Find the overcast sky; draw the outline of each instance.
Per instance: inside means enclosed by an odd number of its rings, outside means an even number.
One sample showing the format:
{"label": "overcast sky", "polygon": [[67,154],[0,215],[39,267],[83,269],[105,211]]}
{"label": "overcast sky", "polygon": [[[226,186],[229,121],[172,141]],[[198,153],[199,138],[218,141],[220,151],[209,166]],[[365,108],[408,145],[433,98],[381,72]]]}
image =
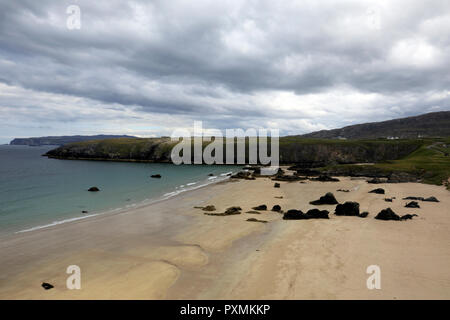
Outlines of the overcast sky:
{"label": "overcast sky", "polygon": [[[147,136],[169,135],[176,127],[192,128],[194,120],[202,120],[207,128],[279,128],[282,134],[298,134],[363,122],[383,120],[442,110],[450,110],[450,1],[360,1],[274,1],[164,0],[158,1],[0,0],[0,143],[5,143],[14,137],[105,133]],[[76,30],[76,16],[67,8],[76,4],[81,10],[81,28]]]}

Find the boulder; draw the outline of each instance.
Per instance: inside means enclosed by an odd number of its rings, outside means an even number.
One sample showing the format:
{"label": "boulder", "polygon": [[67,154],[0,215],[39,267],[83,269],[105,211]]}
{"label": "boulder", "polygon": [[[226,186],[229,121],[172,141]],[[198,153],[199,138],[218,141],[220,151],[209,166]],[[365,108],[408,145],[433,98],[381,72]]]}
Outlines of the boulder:
{"label": "boulder", "polygon": [[433,196],[423,199],[423,201],[430,202],[439,202],[439,200]]}
{"label": "boulder", "polygon": [[255,180],[255,177],[253,177],[251,172],[247,171],[240,171],[235,174],[231,176],[231,178],[240,179],[251,180]]}
{"label": "boulder", "polygon": [[90,192],[97,192],[101,190],[97,187],[92,187],[87,190]]}
{"label": "boulder", "polygon": [[214,205],[208,205],[204,207],[201,209],[204,211],[216,211],[216,209]]}
{"label": "boulder", "polygon": [[275,183],[274,186],[274,188],[280,188],[280,183]]}
{"label": "boulder", "polygon": [[355,202],[352,202],[348,201],[343,204],[338,204],[336,207],[334,214],[338,216],[358,216],[360,215],[360,211],[359,207],[360,207],[359,203]]}
{"label": "boulder", "polygon": [[55,287],[51,284],[44,282],[40,285],[46,290],[48,290],[53,288]]}
{"label": "boulder", "polygon": [[155,174],[150,176],[152,177],[150,178],[161,178],[161,175],[159,174]]}
{"label": "boulder", "polygon": [[262,205],[260,205],[256,207],[251,208],[254,210],[260,210],[262,211],[267,210],[267,206],[264,204]]}
{"label": "boulder", "polygon": [[279,205],[274,205],[271,210],[272,211],[276,212],[280,212],[281,210],[281,206]]}
{"label": "boulder", "polygon": [[391,198],[385,198],[384,200],[387,202],[393,202],[393,199]]}
{"label": "boulder", "polygon": [[408,202],[405,206],[405,207],[410,208],[420,208],[420,207],[417,201],[410,201],[412,202]]}
{"label": "boulder", "polygon": [[85,210],[82,211],[83,214],[87,214],[89,212]]}
{"label": "boulder", "polygon": [[309,219],[329,219],[329,211],[326,210],[312,209],[305,214],[308,220]]}
{"label": "boulder", "polygon": [[310,204],[315,205],[322,205],[327,204],[331,205],[334,204],[338,204],[338,203],[334,195],[330,192],[328,192],[318,200],[312,201],[311,200]]}
{"label": "boulder", "polygon": [[379,188],[369,191],[369,193],[381,194],[385,194],[385,190],[381,188]]}
{"label": "boulder", "polygon": [[285,220],[294,220],[307,219],[304,213],[300,210],[291,209],[284,213],[283,218]]}
{"label": "boulder", "polygon": [[387,208],[380,211],[375,218],[375,219],[382,220],[396,220],[396,221],[400,220],[400,218],[391,208]]}
{"label": "boulder", "polygon": [[207,175],[210,176],[210,177],[215,175],[212,173],[211,173]]}

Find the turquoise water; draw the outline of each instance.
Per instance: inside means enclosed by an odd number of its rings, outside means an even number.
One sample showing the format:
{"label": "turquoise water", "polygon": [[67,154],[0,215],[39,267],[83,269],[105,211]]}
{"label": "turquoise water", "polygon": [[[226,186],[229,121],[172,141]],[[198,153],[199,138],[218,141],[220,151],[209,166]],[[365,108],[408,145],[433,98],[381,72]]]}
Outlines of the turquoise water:
{"label": "turquoise water", "polygon": [[[53,147],[4,146],[0,147],[0,234],[5,234],[24,231],[86,217],[92,214],[105,213],[135,206],[140,204],[170,197],[184,191],[197,188],[226,178],[226,173],[235,172],[240,168],[233,166],[207,166],[137,163],[67,160],[50,159],[40,156]],[[93,193],[86,190],[95,185],[102,191]],[[162,174],[162,179],[149,178],[153,174]],[[87,215],[81,212],[88,211]],[[212,173],[213,177],[208,176]]]}

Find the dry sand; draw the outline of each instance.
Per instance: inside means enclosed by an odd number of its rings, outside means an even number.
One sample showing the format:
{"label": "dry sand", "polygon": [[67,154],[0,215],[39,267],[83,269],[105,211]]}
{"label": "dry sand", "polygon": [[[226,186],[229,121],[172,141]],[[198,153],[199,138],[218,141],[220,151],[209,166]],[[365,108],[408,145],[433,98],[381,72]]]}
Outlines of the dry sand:
{"label": "dry sand", "polygon": [[[265,177],[255,180],[220,183],[141,208],[111,215],[100,216],[48,228],[0,238],[0,299],[450,299],[450,193],[442,187],[414,183],[370,185],[363,180],[344,178],[339,182],[281,182],[281,188],[273,188],[274,182]],[[362,211],[369,211],[370,215],[366,218],[334,216],[334,206],[319,206],[330,211],[330,220],[282,220],[281,213],[262,211],[260,215],[244,213],[256,205],[266,204],[269,209],[277,203],[284,209],[300,209],[304,211],[315,207],[307,204],[329,191],[333,192],[339,202],[358,201]],[[373,218],[379,211],[390,206],[398,214],[415,213],[420,216],[407,221],[380,221]],[[204,206],[212,203],[220,213],[230,206],[241,206],[243,214],[231,216],[208,216],[193,206]],[[77,264],[81,269],[81,290],[67,290],[66,285],[66,267]],[[366,285],[368,265],[378,265],[381,270],[381,290],[369,290]],[[420,202],[421,209],[404,208],[406,196],[436,196],[441,202]],[[368,194],[370,190],[379,187],[386,189],[386,195]],[[53,284],[56,288],[46,291],[40,286],[43,281]],[[249,217],[269,221],[265,223],[246,221]],[[385,202],[384,197],[396,197],[393,203]],[[350,189],[349,193],[335,192],[339,188]]]}

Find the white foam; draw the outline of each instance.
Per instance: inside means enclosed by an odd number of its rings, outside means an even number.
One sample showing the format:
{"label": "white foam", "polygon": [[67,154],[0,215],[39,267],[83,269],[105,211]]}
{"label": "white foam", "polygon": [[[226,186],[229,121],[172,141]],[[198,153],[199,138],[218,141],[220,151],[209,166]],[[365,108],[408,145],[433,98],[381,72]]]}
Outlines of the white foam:
{"label": "white foam", "polygon": [[15,232],[16,233],[21,233],[28,232],[41,229],[50,227],[66,223],[80,220],[95,216],[100,215],[98,214],[90,214],[92,215],[87,215],[85,216],[68,219],[57,221],[55,221],[51,223],[46,225],[38,226],[31,228]]}

